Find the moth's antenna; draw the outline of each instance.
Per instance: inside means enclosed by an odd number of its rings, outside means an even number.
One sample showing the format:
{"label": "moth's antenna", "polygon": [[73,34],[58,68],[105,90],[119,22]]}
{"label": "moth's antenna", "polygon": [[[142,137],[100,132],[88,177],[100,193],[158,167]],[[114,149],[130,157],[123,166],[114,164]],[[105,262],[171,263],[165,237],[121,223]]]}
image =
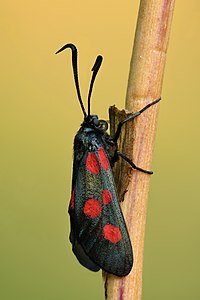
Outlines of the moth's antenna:
{"label": "moth's antenna", "polygon": [[78,75],[77,59],[78,53],[77,55],[77,50],[76,46],[70,43],[65,45],[55,53],[57,54],[66,49],[66,48],[70,48],[72,51],[72,63],[74,76],[75,84],[79,101],[82,110],[85,118],[87,117],[87,116],[83,103],[81,96],[79,84]]}
{"label": "moth's antenna", "polygon": [[92,92],[95,79],[97,74],[102,62],[103,58],[100,54],[99,56],[97,56],[95,63],[92,69],[93,72],[92,77],[90,84],[90,86],[88,96],[88,116],[90,116],[90,101]]}

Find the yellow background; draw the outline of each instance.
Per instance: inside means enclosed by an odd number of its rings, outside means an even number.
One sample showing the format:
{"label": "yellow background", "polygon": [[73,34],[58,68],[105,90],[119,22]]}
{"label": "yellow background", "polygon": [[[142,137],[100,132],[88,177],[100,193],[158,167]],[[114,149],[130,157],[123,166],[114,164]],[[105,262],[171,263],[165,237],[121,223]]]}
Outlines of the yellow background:
{"label": "yellow background", "polygon": [[[7,0],[1,6],[0,28],[1,34],[1,81],[1,111],[0,123],[1,136],[0,231],[0,300],[36,300],[103,299],[103,289],[101,281],[101,273],[92,273],[80,266],[73,255],[68,239],[69,229],[69,219],[67,213],[68,200],[70,196],[73,138],[82,120],[82,114],[76,96],[71,67],[71,55],[68,51],[57,56],[53,53],[67,42],[74,42],[79,50],[79,65],[82,94],[86,97],[93,63],[97,54],[104,55],[104,61],[96,82],[92,103],[92,112],[107,120],[107,107],[115,103],[119,108],[123,108],[138,5],[138,1],[59,1],[13,1]],[[152,178],[148,212],[145,249],[143,300],[169,300],[200,299],[199,271],[200,267],[200,244],[199,240],[200,216],[200,197],[199,186],[200,158],[199,121],[200,104],[199,97],[200,45],[199,38],[200,2],[196,0],[177,1],[173,21],[163,88],[153,167],[155,174]]]}

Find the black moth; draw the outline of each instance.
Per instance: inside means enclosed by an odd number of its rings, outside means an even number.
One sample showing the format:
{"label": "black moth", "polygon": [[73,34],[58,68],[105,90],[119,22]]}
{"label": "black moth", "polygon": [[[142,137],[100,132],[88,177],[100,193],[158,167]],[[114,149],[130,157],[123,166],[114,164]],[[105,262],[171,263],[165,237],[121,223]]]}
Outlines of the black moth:
{"label": "black moth", "polygon": [[88,95],[88,113],[86,113],[81,96],[79,86],[77,64],[77,48],[72,44],[67,44],[55,53],[60,52],[67,48],[72,49],[72,63],[75,83],[78,97],[84,116],[84,120],[74,140],[74,157],[73,168],[72,191],[71,200],[69,206],[69,212],[71,224],[70,240],[73,251],[80,263],[87,268],[93,271],[99,271],[100,269],[118,276],[125,276],[131,271],[133,263],[133,253],[131,243],[123,215],[119,204],[114,180],[111,168],[119,157],[119,156],[126,160],[133,168],[152,175],[152,172],[144,170],[138,167],[122,153],[118,151],[117,143],[120,133],[122,125],[128,121],[133,119],[139,115],[148,108],[158,102],[160,98],[147,105],[141,110],[131,115],[118,124],[117,130],[113,138],[107,134],[108,125],[105,120],[99,120],[98,116],[90,114],[90,100],[95,78],[102,62],[102,56],[98,56],[92,69],[93,72]]}

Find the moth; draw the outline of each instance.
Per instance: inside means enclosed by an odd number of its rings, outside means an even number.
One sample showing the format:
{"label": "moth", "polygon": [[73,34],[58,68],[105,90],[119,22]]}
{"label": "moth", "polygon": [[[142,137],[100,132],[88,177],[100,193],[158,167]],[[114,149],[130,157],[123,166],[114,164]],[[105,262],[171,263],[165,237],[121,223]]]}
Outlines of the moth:
{"label": "moth", "polygon": [[101,269],[117,276],[126,276],[131,271],[133,264],[133,253],[130,239],[122,212],[119,203],[112,171],[112,168],[119,157],[124,159],[136,170],[151,174],[153,173],[136,166],[126,155],[118,150],[117,141],[120,135],[121,129],[124,124],[138,116],[151,106],[160,101],[160,98],[152,102],[139,111],[129,116],[119,123],[115,135],[111,136],[107,133],[108,123],[104,120],[99,120],[98,115],[92,115],[90,107],[91,100],[91,96],[95,79],[103,59],[102,55],[98,55],[92,69],[92,74],[87,101],[88,103],[88,111],[86,112],[82,99],[79,85],[77,61],[77,47],[70,43],[63,46],[56,54],[68,48],[72,50],[72,64],[75,84],[78,98],[84,117],[84,119],[79,130],[74,139],[74,154],[71,198],[68,211],[70,216],[71,229],[70,236],[70,241],[72,244],[72,249],[79,262],[85,267],[93,271],[98,271]]}

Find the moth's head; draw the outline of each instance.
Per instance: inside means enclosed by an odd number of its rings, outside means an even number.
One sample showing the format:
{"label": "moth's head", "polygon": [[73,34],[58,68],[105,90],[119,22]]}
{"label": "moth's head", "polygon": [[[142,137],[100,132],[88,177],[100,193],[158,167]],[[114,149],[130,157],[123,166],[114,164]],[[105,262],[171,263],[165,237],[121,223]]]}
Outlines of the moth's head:
{"label": "moth's head", "polygon": [[92,115],[88,116],[84,119],[84,123],[82,124],[86,124],[85,125],[93,128],[98,130],[99,131],[105,132],[108,128],[108,123],[104,120],[99,120],[97,115]]}

